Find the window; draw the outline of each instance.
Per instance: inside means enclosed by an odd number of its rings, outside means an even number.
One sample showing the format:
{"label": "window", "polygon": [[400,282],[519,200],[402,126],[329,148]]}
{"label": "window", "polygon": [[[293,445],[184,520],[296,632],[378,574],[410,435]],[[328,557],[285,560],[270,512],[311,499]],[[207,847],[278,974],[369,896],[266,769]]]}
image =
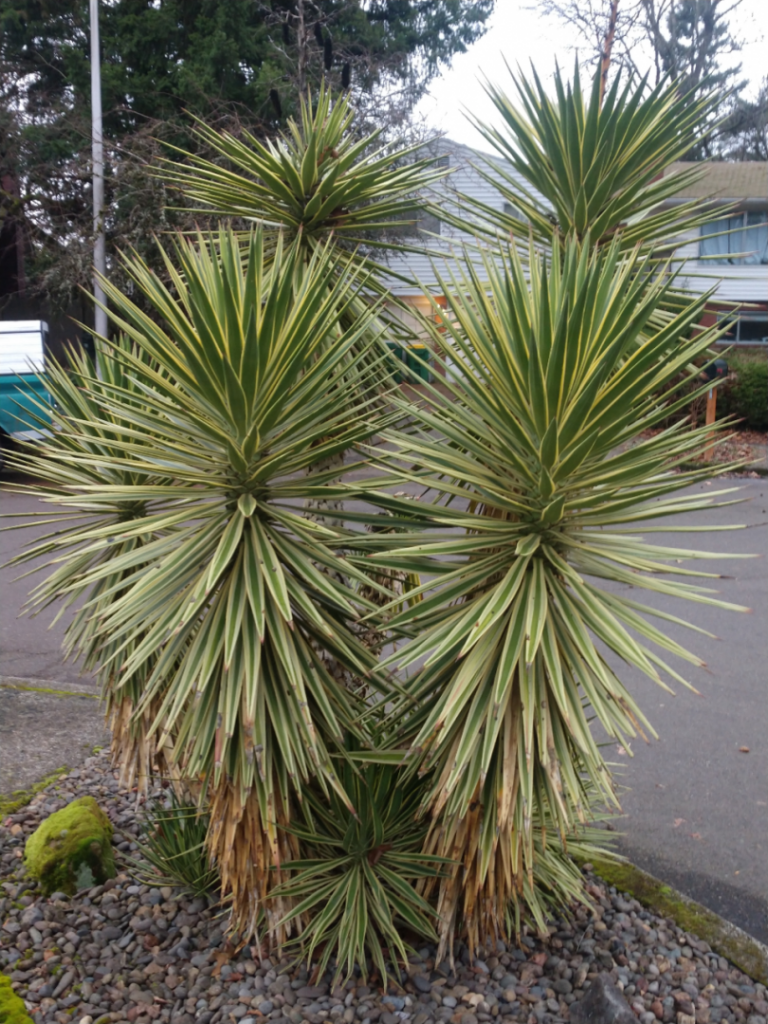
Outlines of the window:
{"label": "window", "polygon": [[731,325],[727,334],[720,340],[719,344],[728,345],[759,345],[768,344],[768,311],[750,313],[746,313],[733,317],[729,314],[723,314],[720,319],[731,319]]}
{"label": "window", "polygon": [[714,262],[738,265],[755,265],[768,263],[768,211],[738,213],[729,217],[716,220],[701,227],[700,257],[707,257]]}
{"label": "window", "polygon": [[419,210],[416,222],[416,234],[420,234],[426,232],[437,235],[441,234],[441,221],[437,216],[424,210]]}

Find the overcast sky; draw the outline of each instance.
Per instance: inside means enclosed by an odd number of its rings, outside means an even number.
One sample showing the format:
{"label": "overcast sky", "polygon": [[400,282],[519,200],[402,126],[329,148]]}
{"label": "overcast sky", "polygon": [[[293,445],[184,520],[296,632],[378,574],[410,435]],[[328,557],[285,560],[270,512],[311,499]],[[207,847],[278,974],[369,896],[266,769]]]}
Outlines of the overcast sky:
{"label": "overcast sky", "polygon": [[[574,62],[573,31],[555,21],[537,14],[535,0],[498,0],[487,33],[464,54],[455,57],[449,70],[433,83],[429,95],[422,100],[417,109],[430,128],[445,133],[455,141],[482,149],[488,147],[462,114],[463,108],[468,108],[481,118],[491,117],[491,105],[480,84],[483,75],[502,87],[510,79],[503,60],[515,68],[518,63],[527,68],[532,60],[541,76],[550,78],[556,59],[567,70]],[[750,93],[768,69],[766,58],[766,29],[768,25],[768,0],[743,0],[732,25],[734,35],[744,41],[743,49],[734,59],[741,62],[743,75],[751,82]]]}

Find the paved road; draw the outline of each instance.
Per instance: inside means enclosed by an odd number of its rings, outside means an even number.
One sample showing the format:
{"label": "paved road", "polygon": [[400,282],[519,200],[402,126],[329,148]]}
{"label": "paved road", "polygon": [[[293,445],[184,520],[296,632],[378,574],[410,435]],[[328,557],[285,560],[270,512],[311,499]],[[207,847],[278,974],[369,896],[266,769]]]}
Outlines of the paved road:
{"label": "paved road", "polygon": [[[620,797],[626,817],[615,824],[625,834],[618,846],[631,860],[734,922],[764,942],[768,942],[768,610],[768,478],[722,481],[717,487],[739,484],[743,504],[690,515],[683,520],[690,525],[745,523],[749,529],[710,535],[696,534],[689,540],[680,534],[654,535],[654,541],[727,553],[756,553],[763,557],[742,561],[718,559],[706,567],[728,577],[712,583],[723,600],[751,607],[749,616],[638,593],[636,598],[685,618],[723,638],[714,641],[685,629],[668,627],[669,634],[707,661],[707,668],[698,670],[679,662],[672,665],[703,694],[699,697],[675,683],[673,698],[640,674],[619,665],[619,671],[659,735],[658,742],[633,741],[631,758],[613,749],[611,759],[622,764],[621,783],[630,788]],[[716,485],[702,484],[696,489],[710,492]]]}
{"label": "paved road", "polygon": [[[682,629],[670,632],[708,661],[708,670],[692,670],[688,678],[703,694],[700,698],[678,687],[678,696],[670,697],[647,680],[622,670],[661,738],[647,746],[641,741],[633,743],[633,759],[613,750],[612,759],[623,764],[622,783],[629,788],[621,799],[627,816],[616,823],[625,833],[620,847],[635,862],[736,923],[762,941],[768,941],[768,619],[768,578],[765,558],[745,561],[716,561],[711,567],[730,576],[716,584],[724,599],[754,608],[752,616],[723,612],[698,605],[676,606],[673,610],[723,638],[716,642]],[[76,666],[63,664],[58,651],[64,623],[47,630],[52,612],[32,620],[16,618],[30,581],[10,582],[14,572],[0,570],[4,598],[0,612],[0,675],[31,676],[73,684],[78,678]],[[723,553],[766,553],[768,549],[768,479],[727,481],[739,485],[746,503],[688,517],[687,523],[747,523],[748,530],[696,536],[690,545]],[[35,505],[32,500],[0,492],[1,511],[29,513]],[[20,532],[0,535],[0,549],[6,559],[21,541]],[[670,537],[671,543],[686,546],[679,533]]]}
{"label": "paved road", "polygon": [[[77,666],[63,660],[61,648],[66,618],[51,626],[55,613],[53,609],[33,618],[19,615],[27,593],[41,575],[13,581],[24,570],[4,567],[0,569],[0,770],[0,795],[8,796],[20,790],[27,790],[33,783],[66,766],[74,767],[90,754],[95,746],[103,746],[109,742],[96,686],[89,674],[82,675]],[[32,530],[0,532],[0,564],[21,548],[25,538],[43,534],[49,528],[35,526]],[[45,507],[31,499],[13,495],[0,487],[0,512],[4,517]],[[8,519],[3,525],[17,521]]]}
{"label": "paved road", "polygon": [[[6,561],[21,549],[23,545],[55,528],[35,524],[31,529],[3,531],[0,536],[0,588],[3,596],[0,611],[0,675],[58,681],[64,683],[82,683],[84,678],[77,666],[63,660],[61,647],[68,615],[53,625],[56,612],[51,609],[35,617],[20,614],[29,592],[45,576],[41,572],[18,580],[20,575],[46,563],[45,557],[14,569],[5,565]],[[4,485],[0,490],[0,513],[3,517],[3,527],[30,521],[23,518],[29,513],[47,511],[44,504],[26,496],[10,493]],[[18,519],[4,519],[11,516],[22,516]]]}

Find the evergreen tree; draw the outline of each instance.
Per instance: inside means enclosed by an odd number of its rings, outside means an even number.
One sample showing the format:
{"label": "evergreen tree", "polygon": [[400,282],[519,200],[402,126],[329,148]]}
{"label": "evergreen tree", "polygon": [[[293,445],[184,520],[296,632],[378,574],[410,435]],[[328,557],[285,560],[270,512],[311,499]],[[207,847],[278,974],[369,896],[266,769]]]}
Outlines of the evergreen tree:
{"label": "evergreen tree", "polygon": [[[189,150],[200,143],[190,131],[191,115],[237,135],[243,126],[259,138],[273,136],[298,109],[299,95],[323,82],[337,92],[351,90],[361,131],[387,120],[402,135],[409,113],[439,69],[483,33],[495,0],[273,0],[272,4],[251,0],[114,0],[100,5],[104,130],[107,166],[107,225],[111,274],[121,275],[113,257],[117,248],[135,248],[154,265],[154,233],[192,226],[200,217],[168,208],[168,195],[149,170],[174,146]],[[90,85],[88,0],[0,0],[0,113],[5,143],[0,152],[1,211],[23,217],[27,244],[27,277],[32,288],[58,306],[66,306],[91,278]]]}

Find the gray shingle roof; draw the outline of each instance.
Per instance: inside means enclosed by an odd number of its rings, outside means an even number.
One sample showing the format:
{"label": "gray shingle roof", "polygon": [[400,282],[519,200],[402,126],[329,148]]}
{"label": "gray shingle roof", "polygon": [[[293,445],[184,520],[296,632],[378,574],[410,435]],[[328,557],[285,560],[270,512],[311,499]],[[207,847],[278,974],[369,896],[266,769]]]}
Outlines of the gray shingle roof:
{"label": "gray shingle roof", "polygon": [[[768,199],[768,162],[754,161],[743,162],[714,162],[700,165],[704,173],[702,179],[688,187],[680,194],[680,198],[701,198],[713,196],[723,200],[736,199]],[[665,171],[665,176],[698,166],[690,162],[676,162]]]}

